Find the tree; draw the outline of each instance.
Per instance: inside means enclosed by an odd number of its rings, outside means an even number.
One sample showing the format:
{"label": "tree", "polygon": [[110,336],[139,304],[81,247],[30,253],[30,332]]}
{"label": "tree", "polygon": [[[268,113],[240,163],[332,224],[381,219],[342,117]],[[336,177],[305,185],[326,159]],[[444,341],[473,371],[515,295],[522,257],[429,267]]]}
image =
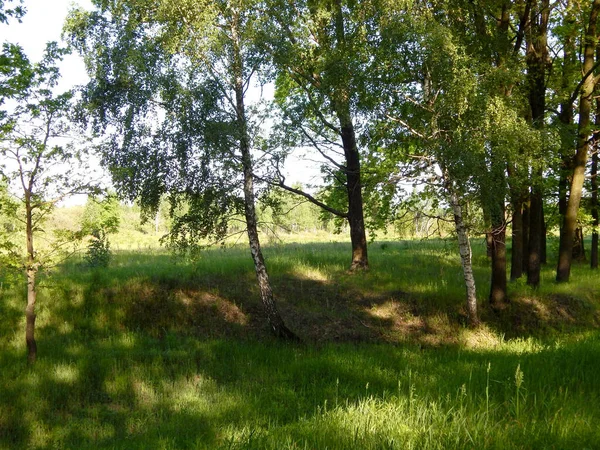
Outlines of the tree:
{"label": "tree", "polygon": [[577,225],[577,216],[582,195],[586,167],[588,156],[590,129],[590,118],[594,88],[599,79],[594,74],[596,67],[595,60],[597,41],[597,22],[600,11],[600,0],[594,0],[591,7],[583,42],[583,62],[581,72],[583,76],[577,87],[579,92],[579,114],[577,144],[577,149],[572,161],[572,171],[568,200],[566,206],[560,238],[559,255],[556,278],[559,283],[569,281],[575,232]]}
{"label": "tree", "polygon": [[119,228],[120,220],[120,206],[118,200],[114,194],[109,194],[102,198],[98,198],[94,196],[89,197],[84,211],[81,223],[82,234],[89,236],[91,240],[88,245],[87,259],[89,264],[93,267],[107,267],[111,258],[110,243],[108,239],[109,234],[117,233]]}
{"label": "tree", "polygon": [[98,11],[73,11],[66,26],[73,43],[85,57],[92,80],[83,91],[85,111],[92,116],[94,126],[109,136],[105,143],[103,157],[110,170],[119,193],[139,202],[148,215],[153,216],[163,195],[167,193],[173,214],[183,205],[170,231],[170,244],[183,248],[197,245],[200,238],[222,239],[227,233],[228,219],[241,213],[245,218],[249,244],[263,304],[269,325],[274,334],[285,339],[297,339],[284,323],[276,306],[259,240],[255,205],[256,155],[260,141],[256,109],[247,105],[247,89],[264,69],[264,57],[255,44],[255,31],[262,17],[257,10],[258,2],[237,0],[231,1],[138,2],[122,0],[111,3],[96,1]]}
{"label": "tree", "polygon": [[369,57],[370,44],[366,36],[371,32],[364,19],[375,12],[374,2],[367,1],[321,0],[269,1],[269,13],[274,19],[272,27],[268,28],[264,41],[276,70],[276,98],[278,106],[282,111],[281,130],[286,134],[280,141],[285,152],[275,163],[281,164],[293,148],[309,146],[326,161],[322,166],[329,184],[326,195],[319,198],[287,185],[277,165],[271,183],[303,197],[337,217],[348,221],[352,246],[351,270],[368,269],[368,258],[363,199],[363,172],[361,168],[361,150],[357,130],[360,113],[370,108],[364,100],[365,79],[369,72],[365,62]]}
{"label": "tree", "polygon": [[0,125],[0,154],[4,159],[0,168],[2,176],[7,180],[10,188],[18,200],[19,207],[11,210],[17,219],[24,224],[26,241],[24,258],[14,245],[7,254],[16,265],[20,265],[25,270],[27,289],[26,324],[26,340],[29,362],[34,363],[38,352],[35,336],[37,274],[40,269],[50,263],[52,257],[76,237],[73,233],[60,233],[48,249],[39,249],[35,242],[36,236],[42,232],[41,225],[57,203],[72,194],[90,191],[94,188],[90,182],[90,170],[83,172],[85,160],[83,150],[75,147],[75,141],[68,139],[72,128],[68,115],[72,108],[72,91],[57,95],[52,92],[59,78],[56,62],[65,52],[54,43],[50,43],[41,62],[27,68],[32,74],[29,84],[22,90],[13,94],[16,105],[7,115]]}

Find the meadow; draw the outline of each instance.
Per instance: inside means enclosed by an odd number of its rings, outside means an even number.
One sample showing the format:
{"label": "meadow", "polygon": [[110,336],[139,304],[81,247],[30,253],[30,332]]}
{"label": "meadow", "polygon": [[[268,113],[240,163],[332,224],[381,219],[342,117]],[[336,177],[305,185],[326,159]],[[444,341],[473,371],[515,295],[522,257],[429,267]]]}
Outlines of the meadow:
{"label": "meadow", "polygon": [[278,305],[286,322],[304,341],[299,344],[280,343],[271,337],[264,321],[249,252],[243,244],[206,250],[196,259],[179,257],[150,246],[127,250],[119,244],[108,269],[91,269],[80,256],[71,258],[40,282],[37,326],[38,360],[33,367],[26,364],[24,337],[24,287],[15,280],[3,283],[0,294],[0,448],[235,449],[435,449],[487,448],[492,449],[600,449],[600,291],[599,274],[582,265],[574,266],[571,284],[555,285],[552,260],[544,270],[541,289],[533,292],[522,280],[510,285],[511,306],[497,314],[486,306],[488,263],[483,242],[474,241],[474,258],[483,326],[476,330],[467,329],[460,261],[453,240],[374,242],[370,246],[371,271],[361,274],[348,274],[349,244],[344,242],[298,243],[272,243],[264,247]]}

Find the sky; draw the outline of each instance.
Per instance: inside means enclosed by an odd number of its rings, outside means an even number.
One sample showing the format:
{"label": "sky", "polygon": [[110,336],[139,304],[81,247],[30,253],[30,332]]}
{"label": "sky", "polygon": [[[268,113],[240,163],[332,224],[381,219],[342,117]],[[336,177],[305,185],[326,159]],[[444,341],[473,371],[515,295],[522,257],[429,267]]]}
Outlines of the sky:
{"label": "sky", "polygon": [[[26,13],[21,22],[11,20],[8,25],[0,25],[0,42],[9,42],[21,45],[32,62],[38,61],[42,56],[46,43],[50,41],[60,42],[62,27],[69,10],[78,5],[90,10],[93,6],[89,0],[25,0],[23,4],[26,9]],[[65,90],[75,85],[84,83],[87,79],[84,66],[80,57],[76,55],[68,55],[61,65],[62,78],[59,87]]]}

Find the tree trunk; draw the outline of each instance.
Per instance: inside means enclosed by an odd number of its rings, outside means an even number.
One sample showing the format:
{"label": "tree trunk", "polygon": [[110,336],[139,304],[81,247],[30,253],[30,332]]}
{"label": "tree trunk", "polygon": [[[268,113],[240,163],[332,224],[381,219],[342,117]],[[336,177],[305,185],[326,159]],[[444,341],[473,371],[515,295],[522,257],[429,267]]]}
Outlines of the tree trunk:
{"label": "tree trunk", "polygon": [[[594,146],[592,155],[591,174],[591,212],[593,221],[592,224],[592,238],[590,254],[590,266],[593,270],[598,268],[598,230],[599,222],[598,199],[598,181],[597,177],[598,167],[598,144],[597,135],[594,135]],[[595,117],[596,129],[600,124],[600,99],[596,99],[596,119]],[[597,58],[599,59],[600,48],[597,52]]]}
{"label": "tree trunk", "polygon": [[574,239],[573,242],[572,259],[579,262],[585,262],[586,258],[585,254],[584,239],[583,228],[580,226],[578,226],[575,231]]}
{"label": "tree trunk", "polygon": [[526,271],[528,266],[529,260],[529,236],[530,214],[530,199],[528,199],[522,203],[523,209],[522,215],[523,229],[523,253],[522,266],[524,271]]}
{"label": "tree trunk", "polygon": [[527,284],[537,288],[540,282],[541,260],[541,252],[543,225],[542,218],[542,199],[541,188],[535,185],[532,190],[530,209],[529,242],[528,253],[527,280]]}
{"label": "tree trunk", "polygon": [[239,33],[239,12],[234,10],[231,27],[233,47],[233,67],[237,119],[239,136],[239,147],[242,158],[244,185],[244,207],[248,238],[262,301],[270,327],[275,336],[288,340],[298,340],[298,338],[292,331],[288,329],[280,315],[276,306],[266,267],[259,240],[255,207],[253,166],[248,133],[248,125],[245,112],[242,51]]}
{"label": "tree trunk", "polygon": [[505,170],[506,166],[506,161],[501,153],[498,153],[496,149],[492,149],[490,156],[490,170],[488,175],[484,193],[491,223],[492,248],[491,271],[491,286],[489,299],[490,303],[493,308],[502,308],[507,301],[507,279],[506,238],[506,221],[505,214],[506,180]]}
{"label": "tree trunk", "polygon": [[368,269],[367,243],[364,222],[360,161],[360,157],[356,142],[354,130],[351,120],[347,117],[346,119],[340,118],[342,138],[346,162],[346,169],[348,204],[348,218],[352,247],[352,252],[351,271]]}
{"label": "tree trunk", "polygon": [[[350,270],[354,271],[368,269],[367,243],[364,222],[363,202],[362,193],[360,155],[357,145],[350,104],[351,99],[349,82],[347,78],[348,67],[340,67],[338,83],[332,93],[332,102],[339,122],[345,158],[346,186],[348,198],[348,218],[352,247],[352,258]],[[346,45],[346,36],[344,22],[344,17],[341,1],[335,1],[335,29],[338,51],[344,53],[349,50]]]}
{"label": "tree trunk", "polygon": [[457,233],[460,254],[466,291],[466,303],[469,325],[475,328],[480,323],[478,315],[477,306],[476,287],[472,265],[472,253],[469,239],[467,229],[464,223],[462,213],[462,207],[458,196],[456,192],[452,187],[450,181],[446,179],[446,189],[450,197],[450,201],[454,216],[455,229]]}
{"label": "tree trunk", "polygon": [[[544,126],[544,118],[546,107],[546,87],[547,43],[547,29],[550,9],[548,0],[541,0],[538,4],[536,0],[535,6],[531,8],[526,53],[528,88],[532,125],[540,131]],[[540,281],[542,236],[543,230],[543,200],[542,183],[544,167],[542,165],[543,158],[535,162],[537,167],[532,178],[529,232],[527,276],[527,284],[538,288]]]}
{"label": "tree trunk", "polygon": [[513,281],[521,277],[523,273],[523,224],[522,203],[516,199],[513,203],[512,226],[512,242],[511,265],[511,272],[510,279]]}
{"label": "tree trunk", "polygon": [[542,224],[541,247],[541,253],[540,251],[541,264],[543,265],[547,263],[547,225],[545,219],[545,211],[543,205],[543,200],[542,205],[541,211],[542,217]]}
{"label": "tree trunk", "polygon": [[577,150],[573,162],[573,171],[564,222],[564,230],[561,234],[556,280],[560,282],[569,282],[572,258],[573,242],[577,225],[577,218],[585,176],[585,172],[588,155],[590,116],[593,92],[595,85],[595,79],[593,71],[596,43],[596,34],[597,17],[600,10],[600,0],[594,0],[591,11],[588,28],[585,37],[584,60],[582,73],[587,76],[583,81],[581,88],[579,111]]}
{"label": "tree trunk", "polygon": [[35,256],[33,236],[33,214],[31,204],[31,193],[30,189],[26,189],[25,196],[26,220],[26,235],[27,257],[26,277],[27,283],[27,305],[25,310],[26,320],[26,342],[28,363],[32,364],[35,363],[37,356],[37,346],[35,338],[35,324],[36,318],[35,307],[37,294],[36,289],[36,281],[37,265],[35,260]]}
{"label": "tree trunk", "polygon": [[[499,216],[494,214],[492,226],[493,247],[492,262],[492,270],[490,296],[489,299],[493,308],[502,308],[508,302],[507,295],[506,251],[506,246],[505,242],[506,236],[506,223],[503,216]],[[504,212],[504,206],[501,211]]]}

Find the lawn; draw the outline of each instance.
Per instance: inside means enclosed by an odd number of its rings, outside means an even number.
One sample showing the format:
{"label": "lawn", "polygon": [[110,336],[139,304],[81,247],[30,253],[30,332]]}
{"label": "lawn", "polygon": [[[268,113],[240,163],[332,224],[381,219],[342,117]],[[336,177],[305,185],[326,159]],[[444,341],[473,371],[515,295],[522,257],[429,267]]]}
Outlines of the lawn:
{"label": "lawn", "polygon": [[0,316],[0,448],[201,448],[295,449],[600,448],[600,313],[600,276],[583,265],[574,267],[571,284],[554,285],[551,263],[544,271],[541,290],[533,291],[520,281],[510,285],[511,306],[497,314],[486,306],[488,264],[481,242],[474,245],[478,294],[484,326],[477,330],[467,329],[460,262],[453,241],[374,242],[370,247],[371,270],[364,274],[348,274],[349,243],[273,244],[265,250],[278,304],[285,321],[304,341],[300,344],[284,344],[271,338],[262,314],[249,253],[243,246],[211,249],[193,261],[160,251],[118,252],[108,269],[90,269],[78,257],[69,261],[40,283],[38,310],[38,362],[31,368],[26,363],[24,340],[24,289],[17,283],[2,282]]}

